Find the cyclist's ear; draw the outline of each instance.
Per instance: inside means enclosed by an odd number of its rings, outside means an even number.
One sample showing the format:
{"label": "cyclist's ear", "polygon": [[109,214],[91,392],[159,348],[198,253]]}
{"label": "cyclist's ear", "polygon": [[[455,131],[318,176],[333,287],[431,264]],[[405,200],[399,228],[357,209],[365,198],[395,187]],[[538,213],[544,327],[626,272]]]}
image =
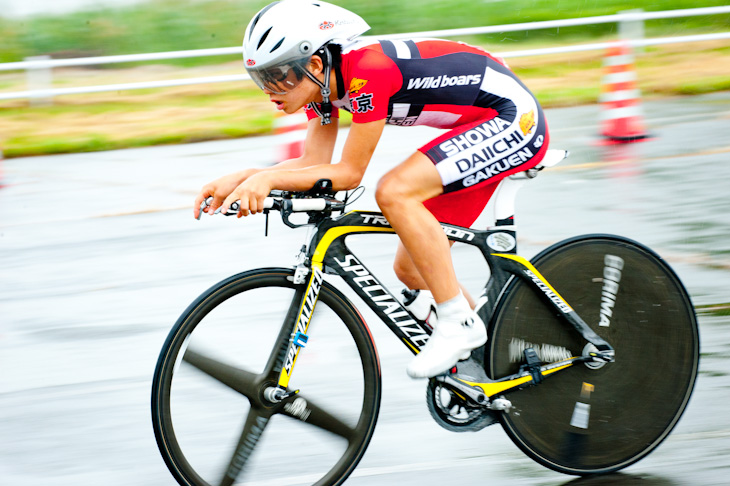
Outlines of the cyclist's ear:
{"label": "cyclist's ear", "polygon": [[309,71],[316,76],[321,73],[324,69],[324,64],[322,59],[318,54],[314,54],[311,58],[309,64]]}

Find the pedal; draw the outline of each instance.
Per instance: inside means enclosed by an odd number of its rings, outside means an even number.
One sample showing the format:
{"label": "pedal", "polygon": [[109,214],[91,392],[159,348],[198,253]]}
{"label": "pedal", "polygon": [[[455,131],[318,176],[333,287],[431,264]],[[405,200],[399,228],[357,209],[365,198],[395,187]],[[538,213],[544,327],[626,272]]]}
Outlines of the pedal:
{"label": "pedal", "polygon": [[508,400],[503,398],[496,398],[490,402],[488,408],[495,411],[502,411],[508,414],[512,407],[512,403]]}

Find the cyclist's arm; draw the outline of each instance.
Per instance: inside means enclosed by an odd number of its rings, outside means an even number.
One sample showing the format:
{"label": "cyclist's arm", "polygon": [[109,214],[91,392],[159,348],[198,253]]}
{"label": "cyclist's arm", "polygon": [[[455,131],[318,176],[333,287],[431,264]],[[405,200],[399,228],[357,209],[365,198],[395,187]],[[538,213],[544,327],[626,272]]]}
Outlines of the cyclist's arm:
{"label": "cyclist's arm", "polygon": [[[330,179],[336,191],[353,189],[360,183],[384,128],[385,119],[366,123],[354,123],[351,128],[343,150],[342,159],[338,164],[324,164],[301,167],[294,162],[282,167],[278,166],[251,176],[234,190],[221,205],[224,211],[235,201],[241,200],[241,214],[246,216],[249,212],[259,212],[263,210],[263,200],[272,189],[303,191],[310,189],[319,179]],[[308,156],[306,149],[302,159],[309,160],[311,153],[315,153],[319,150],[315,148]],[[332,148],[328,148],[330,157]]]}
{"label": "cyclist's arm", "polygon": [[295,169],[317,165],[331,163],[339,127],[337,118],[333,118],[331,124],[322,126],[319,118],[314,118],[308,121],[307,130],[303,153],[300,157],[284,161],[270,167],[260,169],[256,169],[256,172],[270,171],[286,169]]}
{"label": "cyclist's arm", "polygon": [[194,217],[199,216],[201,202],[212,195],[213,199],[205,211],[211,214],[221,205],[226,197],[230,195],[233,190],[255,174],[262,172],[296,169],[321,164],[327,164],[331,162],[338,131],[337,118],[330,125],[322,126],[317,118],[309,121],[305,143],[305,150],[301,157],[288,160],[267,168],[250,168],[235,172],[219,178],[205,185],[198,194],[194,202]]}

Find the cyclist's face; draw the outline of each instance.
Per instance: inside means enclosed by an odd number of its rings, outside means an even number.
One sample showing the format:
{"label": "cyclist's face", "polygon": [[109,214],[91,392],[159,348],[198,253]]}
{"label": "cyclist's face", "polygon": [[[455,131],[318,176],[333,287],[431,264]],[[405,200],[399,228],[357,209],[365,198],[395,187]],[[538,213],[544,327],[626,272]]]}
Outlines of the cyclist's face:
{"label": "cyclist's face", "polygon": [[[271,101],[277,105],[277,109],[289,114],[293,113],[312,102],[318,102],[322,100],[321,96],[320,89],[309,77],[305,76],[293,89],[289,90],[282,94],[274,92],[265,88],[263,90],[265,94],[269,95]],[[313,56],[308,68],[311,73],[321,80],[323,76],[322,71],[322,64],[319,56]]]}

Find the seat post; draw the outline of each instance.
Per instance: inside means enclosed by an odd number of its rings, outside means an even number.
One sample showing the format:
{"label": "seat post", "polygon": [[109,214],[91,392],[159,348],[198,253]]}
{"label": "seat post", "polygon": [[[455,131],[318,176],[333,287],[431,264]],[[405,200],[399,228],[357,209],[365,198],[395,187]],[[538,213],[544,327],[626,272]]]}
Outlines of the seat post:
{"label": "seat post", "polygon": [[568,152],[564,150],[554,149],[548,149],[541,162],[533,168],[512,175],[502,180],[495,192],[494,201],[494,218],[496,226],[514,226],[515,222],[514,218],[516,197],[519,190],[528,180],[534,179],[543,168],[554,166],[568,156]]}
{"label": "seat post", "polygon": [[519,190],[529,178],[524,171],[506,178],[501,181],[495,193],[494,206],[494,220],[496,226],[515,226],[515,213],[516,197]]}

